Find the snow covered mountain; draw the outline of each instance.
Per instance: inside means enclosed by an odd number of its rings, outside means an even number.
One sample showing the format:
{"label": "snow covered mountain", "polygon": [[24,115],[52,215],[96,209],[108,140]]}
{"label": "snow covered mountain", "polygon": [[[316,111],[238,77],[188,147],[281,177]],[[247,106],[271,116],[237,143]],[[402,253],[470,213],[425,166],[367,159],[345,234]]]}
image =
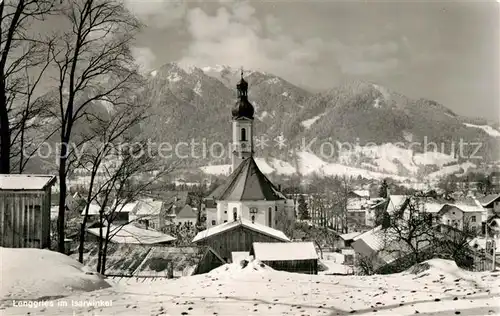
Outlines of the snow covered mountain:
{"label": "snow covered mountain", "polygon": [[[425,99],[412,99],[374,83],[358,81],[348,81],[327,91],[313,93],[271,73],[245,69],[244,76],[249,83],[249,98],[255,108],[254,135],[257,154],[264,173],[293,174],[345,174],[370,178],[398,177],[402,180],[410,178],[427,176],[437,177],[447,173],[459,173],[500,159],[500,131],[498,123],[461,117],[439,103]],[[140,92],[140,99],[150,105],[149,120],[142,125],[142,132],[156,142],[167,142],[174,146],[180,142],[199,144],[194,146],[180,146],[176,148],[186,167],[193,169],[200,167],[205,173],[222,174],[227,173],[230,161],[231,123],[230,110],[236,100],[236,84],[240,77],[240,69],[228,66],[198,67],[168,63],[149,73],[144,80],[144,87]],[[108,115],[111,110],[105,103],[94,105],[96,112]]]}
{"label": "snow covered mountain", "polygon": [[[406,177],[435,173],[444,166],[453,166],[449,172],[463,172],[487,161],[498,160],[500,133],[497,125],[461,117],[442,105],[430,100],[422,99],[414,100],[376,84],[358,81],[346,82],[323,93],[313,93],[297,86],[278,76],[260,71],[244,70],[245,79],[249,82],[249,97],[256,110],[255,131],[257,156],[262,158],[263,171],[287,174],[297,172],[304,174],[315,173],[333,174],[338,173],[369,175],[379,178],[388,175]],[[148,78],[148,94],[154,114],[149,125],[151,134],[169,142],[183,140],[188,141],[192,138],[210,145],[216,143],[229,144],[231,140],[230,110],[236,99],[236,83],[240,78],[240,69],[221,65],[200,68],[169,63],[152,72]],[[207,166],[202,169],[209,173],[226,173],[229,160],[228,146],[224,146],[226,156],[192,159],[191,166]],[[476,150],[478,141],[482,145]]]}

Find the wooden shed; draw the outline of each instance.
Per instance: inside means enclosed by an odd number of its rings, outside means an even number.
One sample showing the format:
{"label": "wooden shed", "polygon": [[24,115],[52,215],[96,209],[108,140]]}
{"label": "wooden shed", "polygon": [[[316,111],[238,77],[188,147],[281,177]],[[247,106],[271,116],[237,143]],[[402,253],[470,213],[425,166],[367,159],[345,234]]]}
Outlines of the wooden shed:
{"label": "wooden shed", "polygon": [[259,260],[263,263],[276,270],[306,274],[318,274],[318,256],[315,248],[313,242],[301,242],[279,243],[270,243],[254,242],[250,251],[250,255]]}
{"label": "wooden shed", "polygon": [[236,221],[220,224],[198,233],[192,242],[200,246],[209,246],[225,261],[229,261],[232,256],[232,252],[249,252],[254,242],[266,242],[270,243],[277,242],[282,243],[290,241],[288,237],[282,232],[273,228],[259,224],[243,219],[239,219]]}
{"label": "wooden shed", "polygon": [[198,263],[192,274],[193,275],[195,275],[207,273],[214,269],[226,264],[226,261],[217,254],[211,247],[207,247],[205,252],[203,256]]}
{"label": "wooden shed", "polygon": [[4,247],[23,248],[46,248],[50,247],[50,220],[51,198],[51,189],[56,180],[56,176],[48,175],[6,174],[0,175],[0,246]]}

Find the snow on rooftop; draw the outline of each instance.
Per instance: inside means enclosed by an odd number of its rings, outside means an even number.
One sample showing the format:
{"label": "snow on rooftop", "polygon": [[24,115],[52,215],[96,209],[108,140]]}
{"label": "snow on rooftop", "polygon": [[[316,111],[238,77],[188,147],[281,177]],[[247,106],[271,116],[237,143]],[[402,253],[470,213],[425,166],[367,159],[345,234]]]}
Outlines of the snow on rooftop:
{"label": "snow on rooftop", "polygon": [[361,234],[360,232],[351,232],[349,233],[348,233],[340,235],[340,239],[341,238],[344,240],[349,240],[353,239],[357,236]]}
{"label": "snow on rooftop", "polygon": [[315,248],[313,242],[296,242],[278,243],[254,242],[252,246],[252,250],[251,252],[257,260],[264,261],[276,261],[299,260],[319,259]]}
{"label": "snow on rooftop", "polygon": [[370,197],[370,191],[368,190],[353,190],[353,194],[354,193],[357,195],[361,197],[368,197],[366,198]]}
{"label": "snow on rooftop", "polygon": [[251,221],[244,219],[238,219],[240,220],[225,223],[212,227],[198,233],[191,242],[196,242],[210,237],[229,230],[233,229],[237,227],[242,226],[260,233],[279,239],[283,241],[291,241],[284,233],[280,231],[267,226],[256,223],[252,223]]}
{"label": "snow on rooftop", "polygon": [[[169,242],[177,239],[167,234],[162,233],[154,230],[148,229],[143,229],[135,226],[131,224],[126,225],[122,226],[110,225],[110,235],[111,237],[110,241],[114,243],[129,244],[149,244],[147,245]],[[88,232],[96,236],[99,236],[99,228],[92,228],[87,230]],[[102,230],[106,231],[107,227]]]}
{"label": "snow on rooftop", "polygon": [[140,216],[144,216],[159,215],[161,211],[163,205],[163,201],[151,200],[143,200],[138,202],[135,208],[135,215]]}
{"label": "snow on rooftop", "polygon": [[[97,203],[91,203],[89,204],[88,215],[99,215],[99,212],[101,208]],[[86,211],[86,207],[84,208],[83,209],[81,215],[84,216]]]}
{"label": "snow on rooftop", "polygon": [[408,197],[409,196],[403,195],[390,195],[389,198],[389,203],[387,211],[390,213],[400,210],[398,209],[401,207]]}
{"label": "snow on rooftop", "polygon": [[110,285],[100,276],[70,257],[53,251],[28,248],[0,248],[1,260],[1,284],[0,301],[10,299],[14,299],[18,300],[23,299],[33,300],[45,297],[63,296],[110,287]]}
{"label": "snow on rooftop", "polygon": [[55,183],[56,177],[52,175],[21,174],[0,174],[0,190],[44,190],[47,186]]}

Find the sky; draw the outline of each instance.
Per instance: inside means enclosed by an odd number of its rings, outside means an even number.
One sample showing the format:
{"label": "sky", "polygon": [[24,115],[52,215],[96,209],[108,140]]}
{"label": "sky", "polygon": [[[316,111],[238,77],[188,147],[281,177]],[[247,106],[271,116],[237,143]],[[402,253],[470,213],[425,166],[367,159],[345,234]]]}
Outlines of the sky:
{"label": "sky", "polygon": [[344,1],[324,0],[226,1],[124,0],[128,8],[144,22],[145,26],[137,38],[133,51],[137,61],[147,72],[171,61],[202,67],[220,64],[265,71],[281,76],[293,83],[315,90],[329,89],[346,80],[357,79],[373,82],[413,98],[429,98],[441,103],[461,115],[491,119],[500,121],[500,11],[498,2],[405,1]]}

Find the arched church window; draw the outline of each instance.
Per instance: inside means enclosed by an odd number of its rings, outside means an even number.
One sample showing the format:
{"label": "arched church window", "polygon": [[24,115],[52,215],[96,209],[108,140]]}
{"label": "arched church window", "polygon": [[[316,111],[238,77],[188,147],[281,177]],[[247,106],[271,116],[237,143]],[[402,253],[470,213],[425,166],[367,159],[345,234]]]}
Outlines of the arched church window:
{"label": "arched church window", "polygon": [[272,208],[270,207],[268,211],[268,221],[270,227],[272,224]]}
{"label": "arched church window", "polygon": [[241,139],[239,140],[244,141],[248,140],[245,138],[247,138],[246,135],[246,130],[247,129],[243,128],[241,130]]}
{"label": "arched church window", "polygon": [[235,210],[233,213],[233,218],[235,222],[237,219],[237,213]]}
{"label": "arched church window", "polygon": [[252,223],[256,222],[255,221],[255,215],[252,215],[251,218]]}

